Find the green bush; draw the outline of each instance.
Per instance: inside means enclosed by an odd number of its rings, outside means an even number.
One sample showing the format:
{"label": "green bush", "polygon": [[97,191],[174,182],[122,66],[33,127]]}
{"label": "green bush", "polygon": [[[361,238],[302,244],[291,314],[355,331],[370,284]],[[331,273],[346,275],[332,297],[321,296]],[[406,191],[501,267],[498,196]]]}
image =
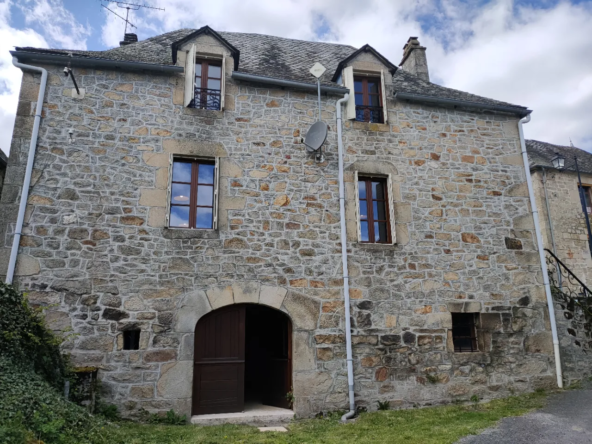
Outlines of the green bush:
{"label": "green bush", "polygon": [[0,442],[13,444],[33,443],[39,440],[47,444],[66,444],[99,442],[95,433],[105,424],[104,420],[92,416],[83,408],[64,399],[63,394],[64,381],[69,375],[67,360],[62,355],[59,348],[60,340],[45,325],[41,312],[30,307],[23,295],[10,286],[0,282]]}
{"label": "green bush", "polygon": [[41,310],[32,308],[20,292],[10,285],[0,282],[0,356],[10,359],[14,363],[30,367],[52,385],[60,390],[63,386],[64,379],[67,375],[68,362],[60,352],[61,338],[54,335],[52,331],[46,328]]}

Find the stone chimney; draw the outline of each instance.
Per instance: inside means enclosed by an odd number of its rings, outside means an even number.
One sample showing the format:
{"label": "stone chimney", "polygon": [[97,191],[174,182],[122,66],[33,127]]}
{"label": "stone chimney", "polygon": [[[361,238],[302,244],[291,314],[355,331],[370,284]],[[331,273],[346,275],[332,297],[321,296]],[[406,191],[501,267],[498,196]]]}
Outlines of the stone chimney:
{"label": "stone chimney", "polygon": [[124,36],[124,40],[122,41],[120,41],[120,47],[124,46],[137,42],[138,40],[137,34],[133,33],[126,33]]}
{"label": "stone chimney", "polygon": [[415,75],[421,79],[429,82],[429,74],[426,53],[426,48],[420,45],[417,37],[410,37],[405,45],[403,49],[404,53],[400,65],[405,71]]}

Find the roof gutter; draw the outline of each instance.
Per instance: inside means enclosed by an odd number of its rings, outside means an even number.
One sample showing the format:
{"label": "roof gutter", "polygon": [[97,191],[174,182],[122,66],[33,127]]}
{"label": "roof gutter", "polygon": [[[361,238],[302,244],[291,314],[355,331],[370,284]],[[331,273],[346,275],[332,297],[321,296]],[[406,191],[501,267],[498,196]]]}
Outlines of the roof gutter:
{"label": "roof gutter", "polygon": [[40,63],[59,64],[65,65],[70,63],[74,66],[111,69],[119,69],[139,71],[147,71],[168,73],[183,72],[184,68],[180,66],[155,64],[130,61],[121,61],[108,59],[85,57],[81,57],[53,54],[36,53],[25,51],[10,51],[11,55],[21,61]]}
{"label": "roof gutter", "polygon": [[440,98],[402,92],[395,92],[395,99],[412,101],[413,102],[432,103],[437,104],[459,106],[470,108],[495,111],[510,113],[515,114],[521,117],[525,117],[531,114],[533,111],[526,108],[522,108],[503,105],[484,104],[478,102],[464,101],[453,99]]}
{"label": "roof gutter", "polygon": [[[317,92],[318,88],[318,84],[312,84],[269,77],[254,75],[235,71],[231,74],[233,79],[268,84],[279,86],[297,88]],[[321,92],[344,95],[343,94],[349,93],[349,89],[336,86],[325,86],[321,85]]]}

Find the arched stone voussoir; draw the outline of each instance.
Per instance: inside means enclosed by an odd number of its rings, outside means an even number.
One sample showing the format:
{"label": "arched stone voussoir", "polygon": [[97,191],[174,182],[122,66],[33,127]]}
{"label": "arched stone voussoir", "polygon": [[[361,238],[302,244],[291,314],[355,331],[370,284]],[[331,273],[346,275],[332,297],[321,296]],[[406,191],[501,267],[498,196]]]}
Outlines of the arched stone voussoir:
{"label": "arched stone voussoir", "polygon": [[175,318],[175,332],[180,333],[194,333],[196,325],[200,318],[211,311],[235,304],[250,303],[265,305],[275,309],[284,311],[289,315],[289,311],[283,305],[288,292],[287,288],[264,285],[254,281],[235,282],[231,285],[211,287],[205,290],[196,290],[179,296],[179,301]]}
{"label": "arched stone voussoir", "polygon": [[195,327],[200,318],[211,311],[212,307],[204,290],[195,290],[180,296],[180,300],[177,309],[175,320],[175,332],[180,333],[192,333],[195,331]]}
{"label": "arched stone voussoir", "polygon": [[320,314],[320,302],[317,300],[293,291],[288,291],[283,303],[283,306],[290,317],[292,321],[294,329],[299,330],[313,330],[317,328],[317,326]]}

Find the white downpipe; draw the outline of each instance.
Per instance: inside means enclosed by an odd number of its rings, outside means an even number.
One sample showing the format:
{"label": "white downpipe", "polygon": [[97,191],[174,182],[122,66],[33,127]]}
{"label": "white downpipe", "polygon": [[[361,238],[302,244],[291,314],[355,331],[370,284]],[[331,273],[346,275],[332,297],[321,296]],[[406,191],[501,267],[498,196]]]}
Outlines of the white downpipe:
{"label": "white downpipe", "polygon": [[350,95],[346,93],[343,98],[338,100],[336,104],[337,128],[338,155],[339,173],[338,177],[339,185],[340,219],[342,260],[344,301],[345,309],[346,356],[348,380],[348,386],[350,410],[340,418],[343,423],[355,415],[354,384],[354,379],[352,349],[350,311],[350,303],[348,273],[347,246],[345,216],[344,166],[343,153],[342,128],[342,112],[341,105],[346,104]]}
{"label": "white downpipe", "polygon": [[554,305],[551,292],[543,244],[540,228],[538,210],[536,204],[531,178],[528,158],[524,138],[522,125],[530,121],[530,114],[519,121],[518,127],[523,160],[527,182],[527,184],[534,222],[537,244],[540,260],[543,275],[543,279],[547,301],[553,341],[557,380],[557,384],[559,388],[563,388],[563,382],[561,361],[555,315]]}
{"label": "white downpipe", "polygon": [[35,155],[40,124],[42,109],[48,74],[46,70],[42,68],[24,64],[18,62],[17,58],[13,56],[13,65],[24,70],[29,70],[36,71],[41,73],[41,79],[37,103],[35,113],[34,123],[31,138],[25,175],[22,188],[18,214],[15,229],[6,278],[6,283],[11,284],[13,280],[16,264],[22,229],[28,197]]}

